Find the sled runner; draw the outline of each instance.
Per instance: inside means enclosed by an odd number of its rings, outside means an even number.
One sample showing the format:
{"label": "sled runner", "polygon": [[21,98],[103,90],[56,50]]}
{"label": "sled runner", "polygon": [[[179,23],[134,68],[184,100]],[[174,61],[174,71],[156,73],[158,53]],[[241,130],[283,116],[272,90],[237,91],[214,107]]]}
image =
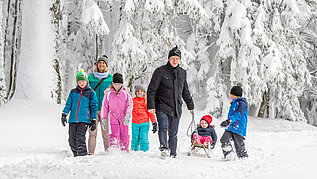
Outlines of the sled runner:
{"label": "sled runner", "polygon": [[194,153],[196,153],[201,149],[203,149],[207,155],[208,158],[211,158],[212,152],[211,153],[212,148],[211,145],[211,141],[208,140],[206,144],[196,143],[198,142],[194,139],[193,141],[192,139],[192,143],[189,150],[188,155],[189,156]]}

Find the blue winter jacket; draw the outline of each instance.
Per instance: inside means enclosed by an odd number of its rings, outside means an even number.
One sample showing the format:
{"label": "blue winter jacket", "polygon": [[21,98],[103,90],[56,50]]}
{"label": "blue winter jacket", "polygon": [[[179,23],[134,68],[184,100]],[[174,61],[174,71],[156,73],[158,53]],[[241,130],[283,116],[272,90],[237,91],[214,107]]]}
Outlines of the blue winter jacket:
{"label": "blue winter jacket", "polygon": [[77,123],[84,122],[90,124],[90,120],[98,118],[97,117],[97,108],[98,102],[96,94],[95,90],[94,92],[88,85],[83,89],[82,89],[78,86],[74,89],[72,89],[69,95],[65,106],[63,110],[63,113],[67,115],[68,114],[70,110],[71,112],[69,118],[68,123]]}
{"label": "blue winter jacket", "polygon": [[241,97],[239,98],[233,99],[233,101],[230,107],[228,115],[228,119],[230,120],[230,123],[226,131],[231,131],[244,137],[246,136],[246,131],[248,119],[248,104],[246,98]]}

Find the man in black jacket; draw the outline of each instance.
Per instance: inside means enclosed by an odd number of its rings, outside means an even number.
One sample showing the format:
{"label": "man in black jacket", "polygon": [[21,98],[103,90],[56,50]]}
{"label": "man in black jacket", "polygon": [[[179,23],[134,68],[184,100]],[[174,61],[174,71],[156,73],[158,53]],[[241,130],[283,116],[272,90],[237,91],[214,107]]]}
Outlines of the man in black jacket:
{"label": "man in black jacket", "polygon": [[[147,90],[147,107],[149,111],[156,114],[158,122],[159,130],[158,132],[160,144],[160,149],[162,157],[168,156],[168,149],[170,149],[170,156],[174,158],[176,157],[177,141],[177,136],[179,121],[181,116],[182,110],[182,97],[186,104],[188,109],[192,114],[194,111],[194,104],[191,96],[188,89],[187,79],[186,71],[178,66],[181,58],[181,54],[180,50],[176,47],[169,51],[168,58],[168,63],[156,69],[154,72]],[[167,130],[169,135],[168,144],[167,143]]]}

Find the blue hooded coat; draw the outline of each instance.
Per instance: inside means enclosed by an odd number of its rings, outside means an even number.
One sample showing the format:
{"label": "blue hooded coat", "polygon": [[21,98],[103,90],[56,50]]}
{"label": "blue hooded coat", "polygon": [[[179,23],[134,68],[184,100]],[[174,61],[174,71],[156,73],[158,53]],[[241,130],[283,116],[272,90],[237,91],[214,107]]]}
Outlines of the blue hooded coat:
{"label": "blue hooded coat", "polygon": [[83,89],[82,89],[78,86],[74,89],[72,89],[69,95],[65,106],[63,110],[63,113],[67,115],[70,111],[70,116],[68,122],[69,123],[77,123],[84,122],[90,124],[90,120],[98,118],[97,117],[97,110],[98,100],[96,94],[95,90],[94,92],[88,85]]}
{"label": "blue hooded coat", "polygon": [[231,131],[235,133],[244,137],[246,136],[246,131],[248,119],[248,104],[246,98],[241,97],[239,98],[233,99],[232,103],[230,107],[228,115],[228,119],[230,120],[230,123],[226,131]]}

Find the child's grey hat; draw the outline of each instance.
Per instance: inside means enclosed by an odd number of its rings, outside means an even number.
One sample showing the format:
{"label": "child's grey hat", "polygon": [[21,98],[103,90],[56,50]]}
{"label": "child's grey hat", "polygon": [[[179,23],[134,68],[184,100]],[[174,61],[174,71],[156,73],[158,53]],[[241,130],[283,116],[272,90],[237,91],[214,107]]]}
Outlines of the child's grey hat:
{"label": "child's grey hat", "polygon": [[146,92],[146,89],[143,85],[139,84],[137,85],[135,85],[134,90],[135,88],[135,93],[139,90],[144,90],[142,91]]}

